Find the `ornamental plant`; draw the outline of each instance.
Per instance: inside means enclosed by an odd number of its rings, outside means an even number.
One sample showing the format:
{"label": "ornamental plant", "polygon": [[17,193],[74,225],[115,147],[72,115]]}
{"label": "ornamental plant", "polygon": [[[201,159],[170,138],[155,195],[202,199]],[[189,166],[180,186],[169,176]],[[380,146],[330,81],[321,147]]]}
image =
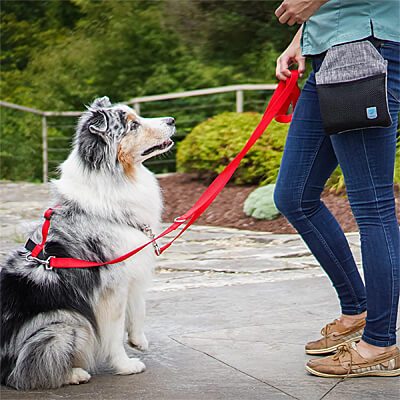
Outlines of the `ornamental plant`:
{"label": "ornamental plant", "polygon": [[[260,121],[263,115],[256,113],[243,113],[225,112],[201,123],[192,130],[180,144],[177,151],[177,171],[197,173],[201,176],[213,177],[220,173],[223,169],[240,151]],[[272,121],[263,134],[245,156],[231,180],[237,184],[255,184],[264,185],[276,182],[285,141],[289,125]]]}

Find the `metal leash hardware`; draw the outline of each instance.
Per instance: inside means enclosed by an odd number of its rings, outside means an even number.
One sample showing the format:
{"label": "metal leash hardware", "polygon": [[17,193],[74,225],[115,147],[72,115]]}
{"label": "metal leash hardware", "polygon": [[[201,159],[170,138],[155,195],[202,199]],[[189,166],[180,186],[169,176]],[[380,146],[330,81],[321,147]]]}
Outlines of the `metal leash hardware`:
{"label": "metal leash hardware", "polygon": [[30,254],[27,254],[25,258],[26,261],[31,262],[35,261],[43,265],[46,271],[47,270],[53,270],[53,267],[50,266],[50,259],[55,257],[53,256],[49,256],[46,260],[35,257]]}
{"label": "metal leash hardware", "polygon": [[161,254],[160,248],[155,240],[156,235],[153,232],[151,228],[148,224],[144,224],[140,226],[142,231],[149,239],[154,240],[152,244],[156,255],[158,256],[162,255]]}

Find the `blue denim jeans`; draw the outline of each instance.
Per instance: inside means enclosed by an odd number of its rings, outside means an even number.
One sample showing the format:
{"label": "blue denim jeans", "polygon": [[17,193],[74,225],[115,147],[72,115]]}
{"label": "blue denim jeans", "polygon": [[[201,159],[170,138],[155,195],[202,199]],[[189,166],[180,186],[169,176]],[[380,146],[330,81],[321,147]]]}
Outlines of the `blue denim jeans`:
{"label": "blue denim jeans", "polygon": [[[396,325],[399,297],[400,242],[399,224],[396,217],[393,184],[396,144],[396,137],[400,92],[400,43],[384,41],[377,46],[378,51],[388,62],[388,102],[393,124],[388,128],[370,128],[329,136],[324,135],[316,89],[314,72],[320,68],[323,57],[313,57],[313,69],[301,93],[288,134],[275,191],[275,201],[278,208],[300,234],[329,277],[339,297],[342,313],[350,315],[359,314],[367,310],[367,321],[362,340],[373,345],[384,347],[396,344]],[[360,231],[365,286],[361,279],[344,233],[336,220],[320,199],[325,183],[339,163],[343,172],[349,201]]]}

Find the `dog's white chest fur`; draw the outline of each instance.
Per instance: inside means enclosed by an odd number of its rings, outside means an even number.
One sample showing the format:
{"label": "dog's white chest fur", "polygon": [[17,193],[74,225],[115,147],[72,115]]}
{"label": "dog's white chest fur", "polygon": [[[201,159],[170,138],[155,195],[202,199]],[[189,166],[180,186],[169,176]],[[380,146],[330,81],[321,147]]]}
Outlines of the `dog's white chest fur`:
{"label": "dog's white chest fur", "polygon": [[158,232],[162,209],[162,202],[160,188],[153,174],[141,164],[137,165],[135,169],[135,174],[133,178],[108,175],[92,172],[86,173],[79,161],[78,156],[74,150],[61,167],[62,174],[59,180],[53,181],[56,191],[68,199],[76,202],[83,209],[97,216],[101,216],[106,218],[123,220],[128,218],[130,223],[137,225],[148,224],[154,232]]}

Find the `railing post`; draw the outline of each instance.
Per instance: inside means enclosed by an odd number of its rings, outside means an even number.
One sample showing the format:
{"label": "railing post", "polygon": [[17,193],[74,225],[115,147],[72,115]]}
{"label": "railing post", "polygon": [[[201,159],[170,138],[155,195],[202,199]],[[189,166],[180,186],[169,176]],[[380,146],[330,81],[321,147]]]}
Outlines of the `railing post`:
{"label": "railing post", "polygon": [[43,183],[47,183],[48,181],[48,159],[47,138],[47,123],[46,116],[42,116],[42,150],[43,170]]}
{"label": "railing post", "polygon": [[137,114],[140,115],[140,103],[136,102],[134,104],[134,109]]}
{"label": "railing post", "polygon": [[236,112],[238,113],[242,113],[243,111],[243,90],[237,90],[236,93]]}

